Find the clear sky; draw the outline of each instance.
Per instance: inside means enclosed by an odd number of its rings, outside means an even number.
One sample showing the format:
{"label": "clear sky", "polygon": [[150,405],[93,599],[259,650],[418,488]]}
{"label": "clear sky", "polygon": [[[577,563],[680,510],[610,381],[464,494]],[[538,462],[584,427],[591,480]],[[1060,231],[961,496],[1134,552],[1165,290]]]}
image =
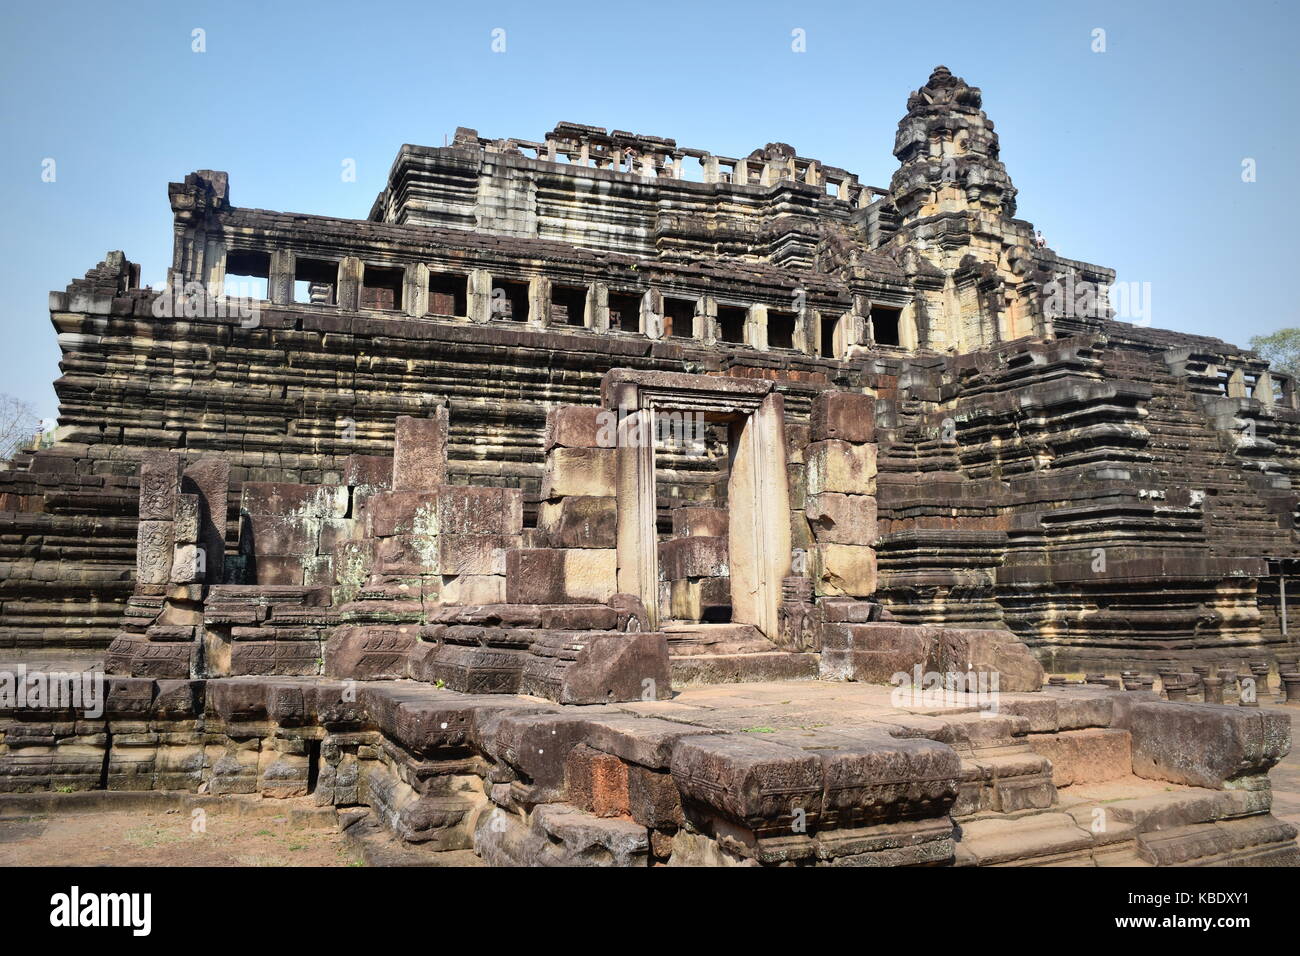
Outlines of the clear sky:
{"label": "clear sky", "polygon": [[[34,402],[42,416],[53,416],[59,354],[46,299],[117,248],[142,265],[145,282],[162,280],[171,255],[171,217],[165,185],[200,167],[227,170],[235,205],[364,219],[401,143],[439,145],[461,124],[488,136],[539,139],[560,119],[674,138],[681,144],[735,157],[776,140],[884,187],[896,164],[890,152],[907,97],[939,62],[981,89],[1019,196],[1019,215],[1034,222],[1059,253],[1117,268],[1121,282],[1151,282],[1152,324],[1244,342],[1252,335],[1299,323],[1294,285],[1300,204],[1295,59],[1298,3],[1282,2],[873,2],[492,2],[73,2],[9,3],[0,11],[0,174],[1,390]],[[1244,158],[1255,159],[1257,181],[1242,182]],[[505,30],[505,53],[492,52],[493,29]],[[805,31],[806,53],[791,50],[795,29]],[[355,159],[356,182],[342,181],[342,164]],[[44,160],[55,159],[55,182],[42,182]],[[203,29],[206,52],[192,51],[194,29]],[[1105,53],[1092,51],[1097,28],[1105,30]]]}

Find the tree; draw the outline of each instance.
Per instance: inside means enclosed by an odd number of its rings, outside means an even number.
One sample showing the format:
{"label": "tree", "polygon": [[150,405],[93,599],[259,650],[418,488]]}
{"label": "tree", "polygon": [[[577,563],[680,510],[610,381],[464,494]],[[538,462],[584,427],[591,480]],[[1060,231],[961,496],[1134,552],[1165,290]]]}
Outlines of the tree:
{"label": "tree", "polygon": [[1300,328],[1282,328],[1268,335],[1255,336],[1250,339],[1250,347],[1269,361],[1275,371],[1300,377]]}
{"label": "tree", "polygon": [[0,393],[0,462],[7,462],[22,448],[30,444],[37,433],[40,423],[33,406],[29,403],[8,394]]}

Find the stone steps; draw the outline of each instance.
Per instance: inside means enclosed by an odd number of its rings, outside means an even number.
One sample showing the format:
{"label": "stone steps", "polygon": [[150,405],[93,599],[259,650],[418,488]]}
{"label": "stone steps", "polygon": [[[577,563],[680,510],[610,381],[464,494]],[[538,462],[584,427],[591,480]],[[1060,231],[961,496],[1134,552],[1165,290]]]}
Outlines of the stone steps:
{"label": "stone steps", "polygon": [[815,680],[818,676],[820,655],[813,653],[793,653],[782,651],[772,651],[763,653],[711,654],[684,656],[670,656],[669,663],[674,688],[709,684],[762,682],[786,680]]}

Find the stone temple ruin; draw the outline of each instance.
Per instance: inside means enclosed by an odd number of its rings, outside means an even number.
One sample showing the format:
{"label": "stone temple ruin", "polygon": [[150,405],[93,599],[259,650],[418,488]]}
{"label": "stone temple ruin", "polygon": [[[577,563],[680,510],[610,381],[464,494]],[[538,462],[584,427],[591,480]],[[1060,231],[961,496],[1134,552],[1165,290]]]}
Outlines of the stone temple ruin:
{"label": "stone temple ruin", "polygon": [[1285,589],[1296,558],[1300,423],[1293,382],[1253,354],[1222,342],[1113,320],[1110,269],[1059,256],[1022,220],[979,91],[940,66],[909,100],[894,143],[899,168],[885,189],[777,143],[733,159],[660,138],[562,122],[540,142],[486,139],[463,127],[445,148],[403,146],[366,222],[235,207],[226,173],[201,170],[170,186],[175,252],[165,289],[141,288],[139,268],[117,251],[50,301],[62,354],[58,441],[0,471],[0,657],[31,668],[103,665],[108,700],[95,720],[57,702],[3,710],[0,791],[151,789],[292,797],[367,811],[397,837],[431,851],[474,848],[487,862],[513,864],[1297,863],[1295,829],[1271,816],[1268,771],[1291,746],[1288,714],[1258,704],[1300,692]]}

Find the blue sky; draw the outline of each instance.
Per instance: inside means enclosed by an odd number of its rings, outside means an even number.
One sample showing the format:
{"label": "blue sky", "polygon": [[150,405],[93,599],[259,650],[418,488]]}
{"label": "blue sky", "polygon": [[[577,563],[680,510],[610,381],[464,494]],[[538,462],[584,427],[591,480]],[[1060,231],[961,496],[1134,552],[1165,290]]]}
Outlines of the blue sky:
{"label": "blue sky", "polygon": [[[1,390],[34,402],[42,416],[54,415],[58,352],[46,298],[117,248],[142,265],[146,281],[161,278],[170,260],[171,220],[165,185],[200,167],[227,170],[234,204],[364,219],[401,143],[440,145],[461,124],[488,136],[539,138],[560,119],[675,138],[680,143],[735,157],[777,140],[883,187],[896,166],[890,150],[907,97],[939,62],[981,89],[1020,199],[1019,215],[1036,223],[1058,253],[1118,268],[1120,281],[1151,282],[1152,324],[1244,342],[1252,335],[1300,323],[1292,287],[1300,196],[1291,179],[1299,153],[1294,53],[1298,6],[1292,2],[971,2],[716,3],[616,0],[593,3],[224,2],[7,4],[0,16],[0,116],[6,147],[0,152]],[[791,52],[791,30],[805,30],[807,52]],[[1257,182],[1242,183],[1241,162],[1256,160]],[[494,28],[505,29],[506,52],[491,52]],[[356,182],[341,181],[343,160],[356,160]],[[56,160],[56,182],[41,181],[44,159]],[[1095,28],[1106,30],[1106,53],[1092,52]],[[206,33],[206,53],[191,51],[194,28]]]}

